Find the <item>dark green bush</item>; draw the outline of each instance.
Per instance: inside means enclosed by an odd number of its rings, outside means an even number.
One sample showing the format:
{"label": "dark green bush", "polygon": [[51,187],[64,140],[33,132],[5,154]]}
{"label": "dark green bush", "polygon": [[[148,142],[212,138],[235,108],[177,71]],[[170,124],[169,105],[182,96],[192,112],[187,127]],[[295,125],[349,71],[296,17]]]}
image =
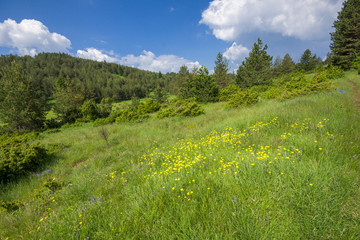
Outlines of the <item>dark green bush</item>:
{"label": "dark green bush", "polygon": [[8,213],[9,211],[9,213],[17,210],[21,207],[24,206],[22,205],[24,204],[19,201],[18,200],[5,202],[1,200],[0,201],[0,207],[4,208]]}
{"label": "dark green bush", "polygon": [[91,99],[92,100],[86,100],[81,107],[81,112],[83,121],[93,121],[100,117],[100,110],[98,106],[96,104],[95,100]]}
{"label": "dark green bush", "polygon": [[259,99],[259,95],[257,92],[253,92],[248,90],[243,90],[245,91],[239,91],[232,95],[231,96],[228,101],[227,103],[227,107],[234,108],[242,106],[248,106],[257,103]]}
{"label": "dark green bush", "polygon": [[99,107],[99,111],[100,115],[101,118],[105,118],[109,116],[110,116],[111,112],[112,112],[112,108],[113,100],[112,98],[103,98],[100,103],[98,107]]}
{"label": "dark green bush", "polygon": [[34,133],[29,134],[20,135],[4,136],[1,137],[0,148],[0,182],[7,182],[19,176],[35,171],[43,163],[47,156],[47,150],[38,143],[30,143],[34,138]]}

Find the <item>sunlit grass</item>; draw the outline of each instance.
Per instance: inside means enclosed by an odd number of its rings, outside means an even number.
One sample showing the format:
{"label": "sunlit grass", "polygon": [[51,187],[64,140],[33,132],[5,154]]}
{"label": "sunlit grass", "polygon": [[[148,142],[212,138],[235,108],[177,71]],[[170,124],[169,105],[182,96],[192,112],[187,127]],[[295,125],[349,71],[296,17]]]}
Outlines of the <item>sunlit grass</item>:
{"label": "sunlit grass", "polygon": [[[21,200],[24,206],[11,214],[0,212],[0,238],[37,239],[146,239],[299,239],[355,239],[359,237],[360,221],[360,206],[359,128],[360,117],[354,104],[351,85],[347,84],[347,78],[359,83],[359,77],[349,72],[346,77],[338,82],[338,89],[332,92],[302,97],[282,102],[264,101],[250,108],[226,110],[223,103],[209,104],[204,106],[206,114],[193,118],[176,117],[171,119],[149,120],[139,123],[112,124],[105,127],[110,132],[108,148],[96,129],[90,124],[75,128],[65,129],[57,133],[43,135],[42,143],[62,143],[66,146],[47,167],[52,170],[37,176],[31,176],[3,187],[0,196],[4,201]],[[44,181],[54,178],[65,183],[62,189],[49,194],[44,187]]]}

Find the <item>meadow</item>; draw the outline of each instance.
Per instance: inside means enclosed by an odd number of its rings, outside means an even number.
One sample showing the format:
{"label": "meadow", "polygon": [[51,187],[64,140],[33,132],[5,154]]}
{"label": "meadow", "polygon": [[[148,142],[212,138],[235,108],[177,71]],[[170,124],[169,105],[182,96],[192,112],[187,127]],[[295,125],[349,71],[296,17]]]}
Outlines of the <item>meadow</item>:
{"label": "meadow", "polygon": [[[43,169],[36,174],[5,185],[1,185],[0,200],[11,202],[20,207],[13,211],[0,210],[0,239],[360,239],[360,119],[358,99],[354,98],[354,88],[360,89],[360,77],[354,72],[346,72],[345,77],[335,80],[336,90],[328,92],[298,97],[286,101],[264,100],[253,106],[227,110],[224,103],[204,104],[205,114],[193,118],[177,117],[158,120],[151,119],[140,122],[113,124],[94,128],[91,123],[41,134],[40,144],[57,144],[61,150],[55,153]],[[109,133],[108,145],[98,132],[103,128]]]}

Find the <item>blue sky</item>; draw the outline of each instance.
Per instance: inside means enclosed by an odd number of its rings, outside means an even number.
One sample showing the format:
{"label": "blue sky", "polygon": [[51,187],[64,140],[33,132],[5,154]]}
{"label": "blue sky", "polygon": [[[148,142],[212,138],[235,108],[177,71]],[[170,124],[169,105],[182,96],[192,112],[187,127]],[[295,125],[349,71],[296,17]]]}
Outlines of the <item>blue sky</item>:
{"label": "blue sky", "polygon": [[342,0],[215,0],[211,1],[197,0],[66,0],[59,1],[43,0],[0,0],[0,54],[34,55],[40,52],[65,52],[74,56],[101,61],[115,62],[148,70],[166,72],[173,71],[177,72],[182,64],[190,67],[204,65],[212,71],[217,53],[221,52],[229,61],[233,71],[244,59],[259,36],[268,46],[268,53],[275,57],[289,52],[296,62],[307,47],[323,59],[329,51],[331,26],[342,6]]}

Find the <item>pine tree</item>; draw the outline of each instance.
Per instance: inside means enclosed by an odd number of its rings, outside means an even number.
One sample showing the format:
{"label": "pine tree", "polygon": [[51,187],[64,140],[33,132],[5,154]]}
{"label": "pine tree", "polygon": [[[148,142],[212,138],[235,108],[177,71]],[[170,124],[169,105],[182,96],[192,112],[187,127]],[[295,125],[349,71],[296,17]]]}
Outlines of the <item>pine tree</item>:
{"label": "pine tree", "polygon": [[5,66],[0,73],[0,119],[5,123],[7,123],[10,130],[33,130],[42,128],[45,120],[46,100],[42,95],[41,92],[34,87],[33,81],[17,63],[12,62],[10,66]]}
{"label": "pine tree", "polygon": [[263,46],[263,44],[260,38],[258,38],[258,43],[255,42],[252,49],[249,54],[249,57],[245,58],[245,59],[239,67],[237,71],[237,76],[236,83],[242,87],[252,87],[250,86],[265,84],[269,82],[272,76],[272,72],[271,68],[272,62],[272,58],[266,51],[268,47],[267,45]]}
{"label": "pine tree", "polygon": [[74,122],[76,119],[81,117],[81,107],[86,97],[85,91],[83,87],[79,84],[75,83],[73,80],[66,76],[65,80],[58,79],[56,89],[54,95],[55,100],[56,98],[56,104],[54,109],[56,113],[60,114],[60,117],[64,123],[70,122]]}
{"label": "pine tree", "polygon": [[214,76],[215,80],[220,88],[224,88],[229,85],[229,81],[228,79],[227,72],[229,69],[227,60],[223,58],[223,55],[219,52],[217,55],[215,63],[214,74]]}
{"label": "pine tree", "polygon": [[182,96],[184,98],[190,98],[195,97],[196,101],[203,102],[212,102],[216,101],[218,97],[219,89],[215,81],[211,75],[209,75],[209,73],[206,67],[202,66],[193,77],[188,79],[185,85],[181,90]]}
{"label": "pine tree", "polygon": [[334,55],[333,58],[333,64],[343,67],[344,69],[348,69],[352,67],[352,62],[356,57],[360,55],[360,0],[345,0],[342,9],[339,13],[337,19],[334,23],[335,32],[331,33],[331,37],[332,43],[329,45]]}
{"label": "pine tree", "polygon": [[321,59],[316,56],[316,54],[313,55],[311,51],[312,50],[306,49],[302,55],[300,60],[298,64],[298,68],[301,70],[303,70],[306,72],[310,71],[315,69],[317,65],[321,63]]}

